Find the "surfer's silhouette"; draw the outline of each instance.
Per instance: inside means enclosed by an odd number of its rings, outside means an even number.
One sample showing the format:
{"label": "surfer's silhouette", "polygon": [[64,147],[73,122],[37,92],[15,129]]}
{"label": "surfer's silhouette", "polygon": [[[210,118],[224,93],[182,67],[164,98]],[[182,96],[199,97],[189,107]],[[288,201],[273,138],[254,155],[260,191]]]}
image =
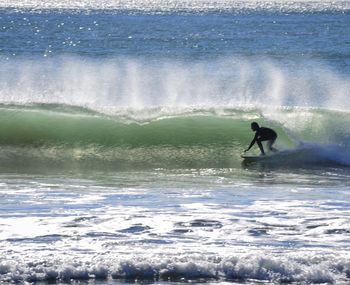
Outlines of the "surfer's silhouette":
{"label": "surfer's silhouette", "polygon": [[270,151],[276,152],[278,150],[272,147],[277,137],[277,133],[273,130],[269,128],[264,127],[260,127],[257,122],[252,122],[251,124],[251,128],[255,133],[255,135],[252,141],[249,146],[244,152],[250,151],[249,150],[256,142],[259,147],[261,152],[261,155],[265,155],[265,152],[262,143],[262,141],[267,141],[267,146]]}

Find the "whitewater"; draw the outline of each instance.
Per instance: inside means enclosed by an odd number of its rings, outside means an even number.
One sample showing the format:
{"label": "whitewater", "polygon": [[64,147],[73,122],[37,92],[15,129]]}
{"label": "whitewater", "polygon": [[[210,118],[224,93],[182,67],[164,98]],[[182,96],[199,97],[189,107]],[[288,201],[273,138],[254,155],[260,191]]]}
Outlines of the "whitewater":
{"label": "whitewater", "polygon": [[[102,1],[24,1],[0,0],[0,284],[144,284],[180,285],[186,283],[219,284],[348,284],[350,280],[350,52],[350,1],[235,1],[231,0],[207,1],[186,0]],[[254,121],[276,130],[278,154],[272,158],[253,163],[242,160],[241,155],[254,137],[249,125]],[[248,154],[259,155],[259,150],[255,145]]]}

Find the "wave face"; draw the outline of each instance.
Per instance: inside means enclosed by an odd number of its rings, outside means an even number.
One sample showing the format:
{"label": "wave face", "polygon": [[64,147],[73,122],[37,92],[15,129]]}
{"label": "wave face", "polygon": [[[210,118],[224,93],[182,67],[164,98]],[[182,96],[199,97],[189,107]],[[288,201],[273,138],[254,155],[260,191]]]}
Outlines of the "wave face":
{"label": "wave face", "polygon": [[[240,154],[247,146],[254,135],[250,130],[250,123],[253,119],[263,125],[273,127],[279,135],[277,146],[281,149],[297,148],[286,156],[290,165],[329,163],[348,165],[349,161],[349,114],[340,112],[317,109],[274,109],[273,115],[263,114],[258,110],[230,109],[204,110],[194,110],[176,114],[164,113],[163,109],[139,111],[152,114],[152,119],[141,123],[130,119],[133,113],[125,112],[124,116],[114,116],[98,113],[92,110],[64,105],[34,105],[2,105],[0,109],[1,126],[0,130],[1,158],[9,166],[28,165],[26,166],[42,165],[80,167],[144,168],[159,167],[181,168],[236,167],[240,165]],[[290,118],[287,122],[277,118]],[[153,118],[158,111],[158,117]]]}

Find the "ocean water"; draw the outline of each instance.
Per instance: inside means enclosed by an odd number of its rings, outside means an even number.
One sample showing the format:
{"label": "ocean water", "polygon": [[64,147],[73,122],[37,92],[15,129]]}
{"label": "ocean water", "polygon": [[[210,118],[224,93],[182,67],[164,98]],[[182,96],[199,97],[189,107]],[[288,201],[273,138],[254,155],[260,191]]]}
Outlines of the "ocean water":
{"label": "ocean water", "polygon": [[[256,1],[212,0],[74,1],[0,0],[0,284],[127,284],[131,283],[173,285],[188,283],[215,284],[350,284],[350,1]],[[281,151],[273,157],[256,163],[243,162],[240,155],[254,137],[249,126],[253,120],[278,132],[276,147]],[[260,154],[256,145],[249,153]]]}

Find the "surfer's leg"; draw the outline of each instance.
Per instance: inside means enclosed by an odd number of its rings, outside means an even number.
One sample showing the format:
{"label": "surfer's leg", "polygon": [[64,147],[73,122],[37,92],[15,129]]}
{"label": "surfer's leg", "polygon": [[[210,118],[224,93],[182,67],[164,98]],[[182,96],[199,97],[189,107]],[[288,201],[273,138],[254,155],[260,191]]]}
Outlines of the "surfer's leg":
{"label": "surfer's leg", "polygon": [[258,140],[257,143],[260,149],[262,155],[266,155],[265,154],[263,147],[263,146],[260,140]]}
{"label": "surfer's leg", "polygon": [[273,140],[269,140],[267,143],[267,146],[269,150],[273,152],[277,152],[278,150],[277,149],[272,147],[272,146],[274,143],[276,139],[271,139]]}

